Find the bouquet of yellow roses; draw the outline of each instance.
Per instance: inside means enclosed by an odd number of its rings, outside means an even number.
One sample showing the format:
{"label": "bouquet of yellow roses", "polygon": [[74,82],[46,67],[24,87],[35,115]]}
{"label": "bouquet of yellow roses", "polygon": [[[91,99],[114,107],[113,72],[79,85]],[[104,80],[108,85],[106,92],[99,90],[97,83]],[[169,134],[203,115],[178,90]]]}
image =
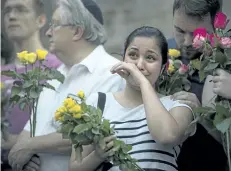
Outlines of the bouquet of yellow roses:
{"label": "bouquet of yellow roses", "polygon": [[191,84],[189,80],[187,79],[190,72],[190,66],[188,65],[183,64],[181,60],[177,59],[181,55],[179,50],[174,49],[169,49],[169,50],[168,54],[170,58],[168,59],[167,63],[158,80],[157,81],[157,90],[160,94],[167,95],[171,95],[175,93],[183,90],[185,91],[189,91],[191,87]]}
{"label": "bouquet of yellow roses", "polygon": [[29,111],[32,116],[30,119],[30,136],[33,137],[35,136],[36,122],[37,102],[40,94],[44,87],[55,90],[55,88],[46,81],[55,79],[61,82],[65,81],[64,80],[64,76],[57,70],[53,68],[50,68],[43,64],[46,59],[48,52],[44,50],[37,50],[36,53],[28,53],[26,50],[16,54],[18,58],[25,68],[25,72],[19,73],[15,67],[15,70],[2,71],[1,74],[5,76],[10,77],[14,80],[13,85],[11,89],[10,96],[10,104],[12,105],[19,104],[20,109],[23,110],[29,107]]}
{"label": "bouquet of yellow roses", "polygon": [[[80,91],[76,96],[72,95],[65,99],[62,107],[58,108],[55,114],[55,120],[61,124],[60,127],[59,132],[62,133],[63,137],[70,140],[74,146],[76,153],[76,160],[81,162],[82,156],[83,146],[85,145],[98,144],[102,149],[106,149],[106,145],[103,140],[104,138],[114,134],[114,129],[110,126],[110,122],[102,117],[102,113],[101,110],[94,107],[86,104],[85,99],[84,92]],[[133,148],[129,145],[126,145],[123,141],[115,140],[114,143],[115,154],[112,157],[108,158],[108,161],[112,161],[114,166],[119,166],[122,171],[130,171],[143,170],[136,164],[135,160],[127,153]]]}

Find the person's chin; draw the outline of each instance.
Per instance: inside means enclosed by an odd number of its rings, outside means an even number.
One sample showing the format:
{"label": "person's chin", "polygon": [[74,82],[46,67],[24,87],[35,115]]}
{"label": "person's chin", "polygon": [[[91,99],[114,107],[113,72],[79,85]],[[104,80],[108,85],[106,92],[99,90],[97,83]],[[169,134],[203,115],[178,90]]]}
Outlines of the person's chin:
{"label": "person's chin", "polygon": [[53,43],[51,43],[49,47],[49,51],[54,54],[55,54],[55,48]]}

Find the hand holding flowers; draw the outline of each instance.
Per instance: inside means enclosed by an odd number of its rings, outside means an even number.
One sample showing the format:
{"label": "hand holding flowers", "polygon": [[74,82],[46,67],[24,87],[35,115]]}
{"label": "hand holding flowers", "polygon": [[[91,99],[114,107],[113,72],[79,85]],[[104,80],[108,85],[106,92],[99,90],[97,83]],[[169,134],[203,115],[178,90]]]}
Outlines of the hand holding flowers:
{"label": "hand holding flowers", "polygon": [[208,75],[213,75],[213,90],[217,95],[212,107],[202,107],[194,109],[195,112],[201,115],[205,119],[211,121],[216,129],[222,133],[223,137],[223,142],[228,158],[229,167],[231,170],[230,149],[231,151],[230,143],[230,139],[229,132],[231,128],[231,93],[230,89],[231,79],[231,39],[229,33],[225,31],[227,25],[229,21],[224,13],[219,12],[216,16],[214,23],[215,32],[212,34],[207,33],[206,29],[202,28],[196,29],[194,33],[194,42],[193,44],[194,48],[202,50],[203,53],[200,59],[199,65],[195,66],[195,63],[192,63],[192,66],[199,69],[200,80],[204,80]]}
{"label": "hand holding flowers", "polygon": [[94,107],[86,104],[84,94],[82,90],[76,95],[71,95],[64,100],[63,104],[55,113],[55,120],[61,124],[60,127],[59,132],[62,133],[63,137],[71,140],[72,143],[76,152],[76,160],[80,162],[82,160],[82,156],[83,146],[88,145],[94,145],[95,147],[96,154],[103,159],[113,162],[113,165],[119,166],[122,171],[133,170],[142,170],[135,162],[128,153],[132,147],[129,145],[127,145],[122,141],[115,139],[114,134],[114,129],[110,126],[110,122],[102,117],[102,113],[101,110]]}

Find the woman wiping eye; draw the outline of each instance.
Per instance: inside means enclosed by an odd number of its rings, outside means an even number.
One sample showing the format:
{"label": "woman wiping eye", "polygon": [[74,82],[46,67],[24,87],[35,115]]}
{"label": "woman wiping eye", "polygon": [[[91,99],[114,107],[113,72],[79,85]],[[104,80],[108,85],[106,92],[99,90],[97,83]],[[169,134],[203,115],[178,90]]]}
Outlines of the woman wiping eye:
{"label": "woman wiping eye", "polygon": [[[195,126],[188,127],[194,118],[193,114],[189,106],[177,102],[170,99],[170,97],[161,97],[153,86],[156,82],[161,72],[162,68],[167,61],[168,48],[166,39],[158,29],[151,27],[142,27],[133,31],[128,37],[125,43],[124,60],[111,68],[112,74],[118,74],[126,80],[126,86],[123,91],[115,93],[107,93],[103,117],[110,120],[111,124],[115,126],[116,133],[116,137],[127,144],[131,144],[133,148],[130,155],[137,160],[137,164],[144,170],[152,169],[156,169],[168,171],[177,171],[176,159],[180,151],[179,145],[189,136],[193,134],[196,130]],[[91,170],[96,168],[110,156],[114,154],[110,152],[114,148],[113,139],[110,137],[104,140],[109,148],[100,151],[98,146],[92,146],[84,148],[84,159],[82,163],[71,162],[71,166],[72,170]],[[98,95],[94,94],[89,97],[87,102],[91,105],[97,106]],[[119,171],[119,167],[111,167],[110,171]],[[87,163],[91,163],[95,167],[91,167]],[[73,151],[73,160],[75,155]]]}

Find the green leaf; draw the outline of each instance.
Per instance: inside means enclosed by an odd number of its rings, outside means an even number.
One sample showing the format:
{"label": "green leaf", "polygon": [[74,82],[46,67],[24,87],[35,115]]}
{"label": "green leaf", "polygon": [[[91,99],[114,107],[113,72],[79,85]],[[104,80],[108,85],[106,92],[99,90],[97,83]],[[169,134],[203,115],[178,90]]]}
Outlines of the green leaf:
{"label": "green leaf", "polygon": [[12,105],[17,104],[20,99],[20,96],[16,95],[14,97],[13,95],[10,99],[10,104]]}
{"label": "green leaf", "polygon": [[226,55],[219,50],[217,50],[216,52],[215,50],[214,56],[216,63],[223,65],[227,60],[227,59]]}
{"label": "green leaf", "polygon": [[92,131],[92,133],[96,135],[100,135],[99,128],[93,128]]}
{"label": "green leaf", "polygon": [[204,71],[202,70],[200,70],[199,73],[200,82],[204,81],[206,77],[206,75]]}
{"label": "green leaf", "polygon": [[48,70],[48,77],[51,79],[55,79],[62,83],[63,83],[65,78],[63,74],[60,74],[62,73],[57,70],[53,68],[49,69],[51,68],[46,69]]}
{"label": "green leaf", "polygon": [[231,59],[231,48],[227,48],[226,50],[225,48],[225,54],[230,61]]}
{"label": "green leaf", "polygon": [[225,119],[224,115],[218,113],[217,112],[213,121],[213,124],[216,125],[221,122]]}
{"label": "green leaf", "polygon": [[192,67],[195,69],[200,70],[200,66],[201,68],[200,63],[201,63],[199,59],[194,59],[196,60],[192,60],[191,63]]}
{"label": "green leaf", "polygon": [[217,124],[216,123],[216,128],[221,132],[224,134],[227,130],[228,132],[229,127],[230,129],[231,123],[231,118],[227,118],[229,119],[226,119],[221,122]]}
{"label": "green leaf", "polygon": [[15,97],[13,96],[18,95],[21,91],[21,87],[15,86],[13,86],[11,90],[11,97]]}
{"label": "green leaf", "polygon": [[15,71],[9,71],[11,70],[7,71],[1,71],[1,75],[2,75],[16,79],[17,78],[21,79],[23,77]]}
{"label": "green leaf", "polygon": [[203,69],[206,71],[210,71],[216,69],[219,65],[219,63],[210,63]]}
{"label": "green leaf", "polygon": [[198,108],[193,108],[193,112],[196,113],[204,114],[205,113],[210,113],[208,112],[215,110],[209,107],[196,107]]}
{"label": "green leaf", "polygon": [[50,84],[49,83],[45,83],[44,85],[43,83],[43,86],[49,89],[56,91],[55,87],[54,87]]}
{"label": "green leaf", "polygon": [[29,95],[31,98],[36,99],[39,97],[41,90],[40,92],[39,87],[32,87],[30,90]]}
{"label": "green leaf", "polygon": [[32,86],[33,84],[33,82],[29,80],[28,81],[26,80],[23,84],[23,88],[28,88]]}
{"label": "green leaf", "polygon": [[110,130],[110,121],[105,119],[103,121],[103,125],[104,129],[109,130]]}
{"label": "green leaf", "polygon": [[201,66],[200,71],[203,71],[207,65],[208,65],[210,61],[208,60],[203,60],[205,61],[201,61]]}
{"label": "green leaf", "polygon": [[219,114],[226,116],[227,114],[228,112],[229,114],[229,109],[224,107],[224,106],[217,104],[216,105],[216,112]]}
{"label": "green leaf", "polygon": [[81,124],[76,126],[73,131],[75,133],[80,134],[91,129],[92,127],[93,126],[89,123],[87,124]]}
{"label": "green leaf", "polygon": [[61,132],[63,133],[70,134],[68,133],[72,132],[73,128],[74,130],[74,125],[73,124],[69,122],[70,123],[64,124],[62,124]]}
{"label": "green leaf", "polygon": [[21,99],[19,103],[19,106],[20,110],[24,111],[28,104],[26,99]]}

